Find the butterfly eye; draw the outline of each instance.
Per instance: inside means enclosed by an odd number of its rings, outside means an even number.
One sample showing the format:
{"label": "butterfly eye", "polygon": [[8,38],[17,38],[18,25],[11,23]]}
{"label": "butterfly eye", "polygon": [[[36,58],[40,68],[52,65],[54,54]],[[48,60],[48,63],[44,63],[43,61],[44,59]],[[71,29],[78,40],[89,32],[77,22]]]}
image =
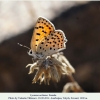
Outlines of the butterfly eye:
{"label": "butterfly eye", "polygon": [[32,50],[31,49],[30,54],[32,54]]}
{"label": "butterfly eye", "polygon": [[32,50],[29,50],[29,55],[32,55]]}

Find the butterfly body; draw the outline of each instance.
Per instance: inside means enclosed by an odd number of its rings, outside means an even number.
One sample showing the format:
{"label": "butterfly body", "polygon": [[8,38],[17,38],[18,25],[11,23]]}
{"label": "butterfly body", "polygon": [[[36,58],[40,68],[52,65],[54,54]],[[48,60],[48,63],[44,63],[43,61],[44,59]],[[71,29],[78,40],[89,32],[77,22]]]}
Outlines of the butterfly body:
{"label": "butterfly body", "polygon": [[34,29],[33,34],[31,41],[31,49],[28,53],[31,57],[32,55],[34,59],[44,59],[48,56],[50,56],[66,48],[65,44],[67,41],[67,40],[64,33],[62,32],[64,31],[59,30],[55,30],[55,28],[53,24],[48,20],[46,18],[40,17],[39,17],[37,21]]}

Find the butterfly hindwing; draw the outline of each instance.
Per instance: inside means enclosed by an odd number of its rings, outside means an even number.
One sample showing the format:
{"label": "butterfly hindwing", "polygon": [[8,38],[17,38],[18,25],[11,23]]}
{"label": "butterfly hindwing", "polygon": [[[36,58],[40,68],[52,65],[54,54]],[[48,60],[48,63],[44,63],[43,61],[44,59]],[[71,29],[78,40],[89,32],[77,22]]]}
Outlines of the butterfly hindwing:
{"label": "butterfly hindwing", "polygon": [[41,53],[46,56],[49,56],[63,49],[65,49],[65,44],[67,41],[67,39],[66,39],[64,34],[63,31],[59,30],[55,30],[57,31],[52,32],[45,38],[43,40],[38,46],[37,51],[39,53]]}

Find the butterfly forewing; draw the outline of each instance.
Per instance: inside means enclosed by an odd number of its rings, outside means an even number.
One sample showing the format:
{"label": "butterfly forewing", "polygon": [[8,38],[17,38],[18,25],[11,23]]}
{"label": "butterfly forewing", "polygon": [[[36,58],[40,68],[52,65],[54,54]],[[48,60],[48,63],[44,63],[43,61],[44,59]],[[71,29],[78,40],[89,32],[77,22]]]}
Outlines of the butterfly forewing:
{"label": "butterfly forewing", "polygon": [[38,45],[45,39],[43,38],[46,38],[52,31],[53,33],[55,29],[53,25],[53,24],[46,19],[42,17],[39,17],[35,26],[33,34],[31,41],[31,49],[36,52],[37,52]]}

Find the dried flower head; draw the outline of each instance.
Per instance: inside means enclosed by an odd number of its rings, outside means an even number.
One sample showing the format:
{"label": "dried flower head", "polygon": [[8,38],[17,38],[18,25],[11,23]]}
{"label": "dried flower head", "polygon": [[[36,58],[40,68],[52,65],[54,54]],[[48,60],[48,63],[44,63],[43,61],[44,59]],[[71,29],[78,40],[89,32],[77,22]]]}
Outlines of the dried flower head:
{"label": "dried flower head", "polygon": [[32,63],[34,64],[29,64],[25,67],[30,67],[29,74],[32,74],[36,68],[37,71],[34,78],[32,83],[36,83],[38,80],[40,83],[40,85],[43,81],[44,83],[49,85],[49,81],[52,80],[56,82],[58,82],[63,74],[69,75],[76,72],[75,71],[75,70],[71,65],[63,54],[62,52],[54,54],[51,56],[47,56],[46,59],[42,59],[41,61],[41,59],[37,60],[34,62]]}

